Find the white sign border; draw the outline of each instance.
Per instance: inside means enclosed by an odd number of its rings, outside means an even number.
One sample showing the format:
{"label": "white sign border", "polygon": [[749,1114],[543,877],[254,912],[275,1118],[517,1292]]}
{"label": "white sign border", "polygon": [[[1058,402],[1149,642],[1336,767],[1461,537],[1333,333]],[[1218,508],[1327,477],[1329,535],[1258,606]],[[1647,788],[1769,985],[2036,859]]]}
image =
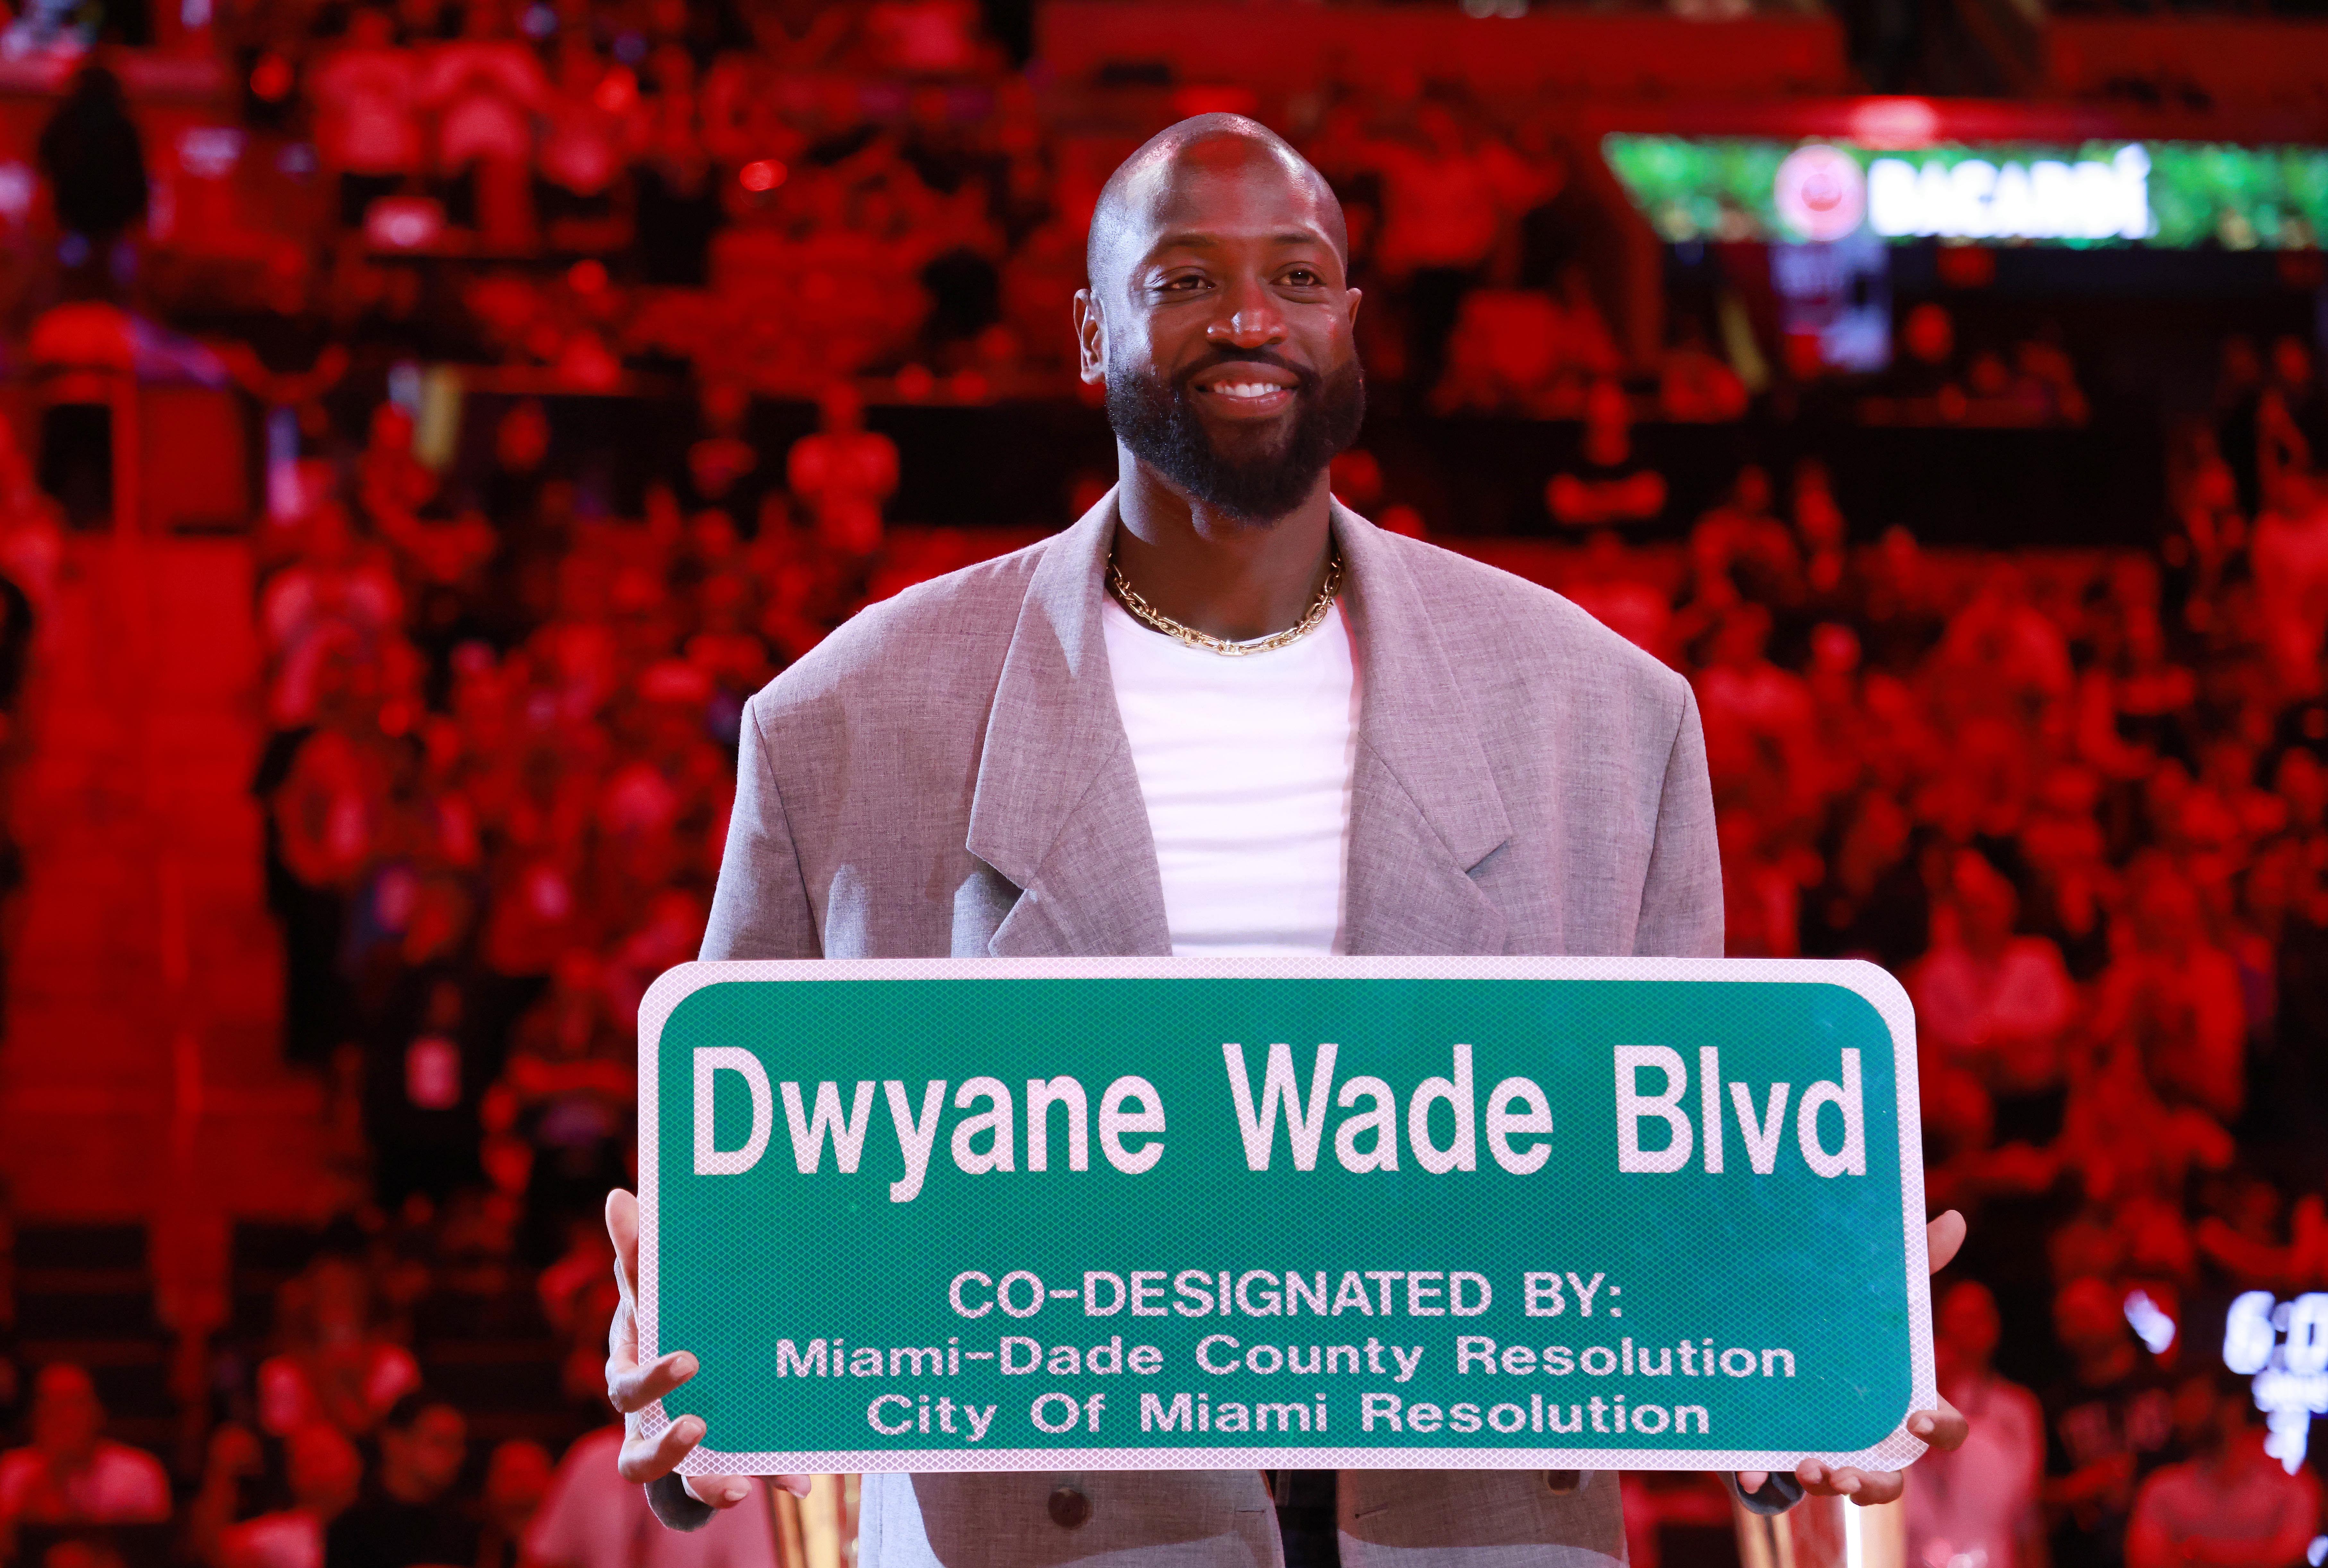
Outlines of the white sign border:
{"label": "white sign border", "polygon": [[[1938,1404],[1934,1364],[1914,1018],[1910,1000],[1892,975],[1866,961],[1544,957],[1343,957],[1230,959],[1150,958],[796,960],[690,962],[664,972],[645,993],[639,1009],[637,1147],[639,1237],[636,1319],[640,1365],[657,1357],[658,1054],[663,1026],[680,1002],[698,990],[721,983],[806,981],[1002,981],[1037,979],[1312,979],[1561,980],[1821,983],[1838,985],[1867,1000],[1887,1024],[1893,1040],[1912,1375],[1908,1414]],[[1519,1448],[1172,1448],[821,1451],[739,1453],[699,1447],[678,1468],[690,1476],[913,1472],[1262,1469],[1366,1469],[1790,1470],[1807,1456],[1830,1464],[1894,1470],[1916,1460],[1927,1448],[1901,1427],[1880,1443],[1854,1452]],[[659,1401],[634,1419],[645,1436],[660,1435],[670,1419]]]}

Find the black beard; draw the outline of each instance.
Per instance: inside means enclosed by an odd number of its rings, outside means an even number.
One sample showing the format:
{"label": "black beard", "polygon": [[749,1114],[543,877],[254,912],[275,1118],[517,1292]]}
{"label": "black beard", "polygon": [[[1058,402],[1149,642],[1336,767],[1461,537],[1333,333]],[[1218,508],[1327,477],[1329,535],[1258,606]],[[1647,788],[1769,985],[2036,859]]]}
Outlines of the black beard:
{"label": "black beard", "polygon": [[[1363,373],[1355,355],[1324,377],[1262,351],[1216,356],[1169,381],[1152,371],[1112,363],[1106,381],[1106,410],[1114,433],[1129,450],[1191,500],[1250,523],[1271,523],[1289,514],[1309,497],[1331,460],[1356,442],[1366,408]],[[1235,455],[1221,451],[1192,403],[1188,385],[1193,377],[1223,362],[1265,362],[1287,371],[1299,378],[1291,428],[1281,438],[1263,437]]]}

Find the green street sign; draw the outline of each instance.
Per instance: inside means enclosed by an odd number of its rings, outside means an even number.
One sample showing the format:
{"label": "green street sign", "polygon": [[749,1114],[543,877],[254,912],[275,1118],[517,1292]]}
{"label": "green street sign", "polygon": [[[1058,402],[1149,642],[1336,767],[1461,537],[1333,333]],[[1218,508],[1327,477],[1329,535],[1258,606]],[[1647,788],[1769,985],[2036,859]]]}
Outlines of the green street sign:
{"label": "green street sign", "polygon": [[651,1432],[683,1413],[708,1422],[690,1473],[1274,1467],[1780,1469],[1806,1456],[1894,1469],[1923,1451],[1901,1424],[1935,1401],[1911,1006],[1895,981],[1868,963],[1779,961],[1345,959],[801,962],[686,964],[660,979],[640,1009],[640,1349],[693,1351],[702,1371],[646,1417]]}

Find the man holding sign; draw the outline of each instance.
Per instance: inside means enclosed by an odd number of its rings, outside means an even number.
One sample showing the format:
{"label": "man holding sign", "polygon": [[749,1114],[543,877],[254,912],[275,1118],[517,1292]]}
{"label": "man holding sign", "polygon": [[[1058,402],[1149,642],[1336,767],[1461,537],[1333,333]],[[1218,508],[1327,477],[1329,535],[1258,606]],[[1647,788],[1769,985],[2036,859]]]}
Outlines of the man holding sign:
{"label": "man holding sign", "polygon": [[[1583,955],[1716,958],[1723,949],[1720,872],[1703,740],[1687,682],[1555,595],[1427,545],[1384,534],[1333,502],[1326,471],[1364,417],[1342,213],[1322,178],[1273,134],[1241,117],[1206,115],[1167,129],[1116,171],[1096,209],[1076,317],[1084,380],[1104,387],[1120,454],[1120,486],[1065,534],[870,607],[751,701],[743,722],[737,794],[704,959]],[[1093,1470],[1046,1475],[868,1473],[861,1538],[867,1568],[1096,1559],[1197,1568],[1281,1559],[1270,1495],[1255,1470]],[[1304,1114],[1293,1063],[1264,1042],[1206,1069],[1242,1093],[1216,1109],[1216,1147],[1268,1171],[1281,1114],[1300,1170],[1407,1169],[1535,1172],[1554,1116],[1538,1085],[1483,1065],[1478,1114],[1469,1045],[1415,1092],[1403,1131],[1380,1077],[1344,1076],[1338,1106],[1374,1101],[1381,1125],[1320,1144],[1334,1047],[1318,1047]],[[1625,1550],[1615,1477],[1586,1469],[1346,1470],[1337,1506],[1345,1563],[1480,1568]],[[1079,1292],[1002,1264],[953,1272],[950,1310],[966,1332],[882,1355],[836,1338],[784,1339],[772,1374],[803,1377],[962,1376],[957,1356],[1005,1363],[1037,1337],[966,1338],[1069,1295],[1099,1317],[1142,1289],[1156,1318],[1293,1314],[1302,1279],[1085,1270]],[[876,1102],[871,1077],[836,1063],[780,1085],[748,1048],[695,1047],[693,1173],[745,1172],[789,1120],[802,1173],[857,1164]],[[1699,1134],[1674,1050],[1618,1048],[1618,1170],[1722,1172],[1721,1151],[1762,1173],[1779,1158],[1787,1085],[1733,1083],[1742,1150],[1709,1055]],[[658,1404],[698,1375],[685,1350],[637,1360],[639,1208],[620,1192],[608,1204],[625,1298],[608,1361],[610,1395],[633,1421],[621,1467],[681,1528],[749,1494],[740,1477],[677,1474],[709,1431],[699,1414],[662,1422]],[[1503,1309],[1591,1316],[1598,1275],[1353,1272],[1338,1286],[1318,1273],[1310,1312],[1441,1317]],[[1038,1128],[1094,1129],[1104,1150],[1052,1150],[1053,1169],[1147,1170],[1177,1084],[1157,1069],[1089,1094],[1073,1077],[1028,1080],[1027,1169],[1045,1170]],[[1846,1047],[1798,1104],[1810,1180],[1863,1168],[1861,1050]],[[972,1445],[999,1408],[907,1383],[858,1403],[870,1432]],[[1009,1075],[965,1079],[951,1151],[962,1173],[1013,1170]],[[901,1077],[886,1085],[906,1176],[887,1186],[891,1218],[931,1203],[943,1081],[918,1109]],[[1900,1475],[1803,1460],[1793,1474],[1740,1476],[1750,1506],[1776,1510],[1809,1489],[1880,1501],[1899,1494]],[[1793,1377],[1792,1352],[1713,1346],[1681,1343],[1679,1376]],[[1536,1370],[1538,1352],[1475,1335],[1429,1354],[1475,1377]],[[1244,1349],[1226,1324],[1190,1347],[1205,1373],[1266,1372],[1304,1347]],[[1425,1348],[1351,1333],[1348,1373],[1395,1386]],[[1366,1394],[1365,1430],[1440,1431],[1409,1386]],[[1145,1395],[1141,1421],[1187,1432],[1220,1394]],[[1099,1432],[1104,1395],[1057,1394],[1043,1432]],[[1076,1372],[1150,1372],[1120,1334],[1067,1358]],[[749,1139],[714,1134],[721,1076],[750,1088]],[[1907,1435],[1945,1448],[1962,1441],[1963,1421],[1942,1404],[1908,1416]],[[1628,1432],[1622,1400],[1592,1399],[1591,1432]],[[1962,1223],[1945,1216],[1929,1237],[1933,1268],[1954,1252]],[[1307,1397],[1272,1404],[1280,1434],[1312,1422]],[[1430,1131],[1451,1107],[1461,1152]],[[1310,1366],[1335,1371],[1334,1347],[1308,1346]],[[1056,1123],[1035,1094],[1073,1097]],[[1831,1103],[1843,1140],[1817,1131]]]}

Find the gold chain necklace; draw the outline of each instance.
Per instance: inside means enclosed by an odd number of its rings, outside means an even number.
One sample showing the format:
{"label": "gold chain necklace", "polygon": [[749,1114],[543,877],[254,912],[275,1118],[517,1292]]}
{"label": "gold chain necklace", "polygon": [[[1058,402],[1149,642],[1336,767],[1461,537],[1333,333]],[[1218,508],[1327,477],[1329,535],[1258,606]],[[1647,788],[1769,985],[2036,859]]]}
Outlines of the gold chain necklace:
{"label": "gold chain necklace", "polygon": [[1141,624],[1194,648],[1229,657],[1240,657],[1273,651],[1291,644],[1316,630],[1328,615],[1343,579],[1343,564],[1338,550],[1329,559],[1327,575],[1318,596],[1299,622],[1283,631],[1260,638],[1240,641],[1219,638],[1194,628],[1157,610],[1131,587],[1112,553],[1108,559],[1108,587],[1126,611]]}

